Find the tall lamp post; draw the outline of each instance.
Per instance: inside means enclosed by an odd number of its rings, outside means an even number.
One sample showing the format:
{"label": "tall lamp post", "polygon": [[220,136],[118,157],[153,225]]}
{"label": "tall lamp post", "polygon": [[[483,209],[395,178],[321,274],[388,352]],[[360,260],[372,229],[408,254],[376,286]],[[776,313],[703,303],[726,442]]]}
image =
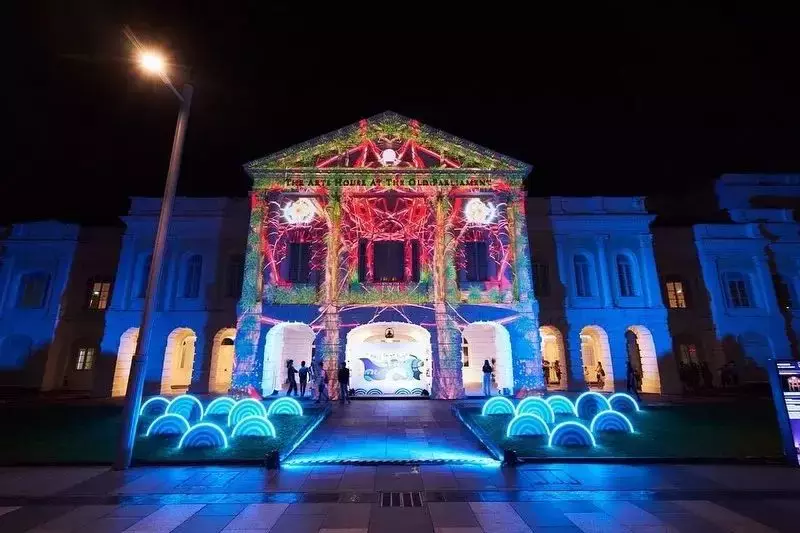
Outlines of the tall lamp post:
{"label": "tall lamp post", "polygon": [[155,309],[169,224],[174,201],[193,91],[193,87],[187,82],[180,93],[174,86],[168,76],[166,60],[158,52],[146,49],[127,28],[125,34],[137,50],[139,66],[147,73],[158,76],[180,101],[180,108],[171,153],[168,172],[163,196],[152,258],[150,265],[140,327],[130,371],[123,413],[123,420],[114,467],[118,470],[127,469],[131,463],[133,449],[147,367],[148,349],[153,323],[153,313]]}

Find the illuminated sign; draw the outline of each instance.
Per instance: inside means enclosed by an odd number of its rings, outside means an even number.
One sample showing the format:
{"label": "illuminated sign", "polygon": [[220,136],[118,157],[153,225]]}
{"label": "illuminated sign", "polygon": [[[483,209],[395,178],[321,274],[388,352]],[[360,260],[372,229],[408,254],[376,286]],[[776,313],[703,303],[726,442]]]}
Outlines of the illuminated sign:
{"label": "illuminated sign", "polygon": [[778,378],[783,402],[788,417],[794,449],[798,461],[793,464],[800,462],[800,361],[788,360],[784,361],[776,361]]}

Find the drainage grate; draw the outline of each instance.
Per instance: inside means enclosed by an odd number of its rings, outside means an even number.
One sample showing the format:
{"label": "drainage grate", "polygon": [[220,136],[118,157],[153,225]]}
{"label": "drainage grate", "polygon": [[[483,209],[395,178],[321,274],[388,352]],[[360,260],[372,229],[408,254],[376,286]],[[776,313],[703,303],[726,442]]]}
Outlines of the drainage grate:
{"label": "drainage grate", "polygon": [[422,492],[382,492],[380,500],[381,502],[381,507],[422,507],[423,503]]}

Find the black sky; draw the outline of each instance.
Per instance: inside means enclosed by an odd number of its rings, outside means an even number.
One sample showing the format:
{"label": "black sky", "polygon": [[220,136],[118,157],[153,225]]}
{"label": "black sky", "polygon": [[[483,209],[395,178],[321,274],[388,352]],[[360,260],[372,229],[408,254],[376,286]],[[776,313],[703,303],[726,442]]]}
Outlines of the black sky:
{"label": "black sky", "polygon": [[447,11],[433,2],[318,6],[308,2],[182,2],[78,1],[21,2],[12,17],[11,75],[5,79],[7,119],[11,132],[5,144],[7,162],[0,185],[0,222],[50,217],[95,222],[124,213],[129,195],[161,195],[178,103],[165,87],[134,72],[120,28],[128,23],[142,40],[161,44],[180,63],[190,65],[196,89],[179,192],[191,195],[244,195],[249,188],[241,164],[388,109],[535,165],[531,195],[650,194],[698,190],[725,171],[800,171],[800,69],[796,14],[751,3],[613,3],[571,4],[557,12],[524,7],[508,8],[497,2],[455,4]]}

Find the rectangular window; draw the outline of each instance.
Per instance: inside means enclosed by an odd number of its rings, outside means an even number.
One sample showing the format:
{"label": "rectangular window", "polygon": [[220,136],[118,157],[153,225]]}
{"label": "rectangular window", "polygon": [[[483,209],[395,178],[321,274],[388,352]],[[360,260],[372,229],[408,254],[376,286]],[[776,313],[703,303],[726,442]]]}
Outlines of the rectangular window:
{"label": "rectangular window", "polygon": [[484,281],[488,281],[488,250],[487,243],[483,241],[474,241],[472,242],[465,242],[464,245],[466,264],[466,280],[471,282]]}
{"label": "rectangular window", "polygon": [[404,280],[404,241],[378,241],[373,244],[373,281],[378,282],[399,282]]}
{"label": "rectangular window", "polygon": [[81,371],[87,371],[92,369],[94,361],[95,355],[95,348],[80,348],[78,351],[78,355],[76,363],[76,370]]}
{"label": "rectangular window", "polygon": [[667,300],[669,308],[674,309],[683,309],[687,308],[686,299],[682,281],[668,281],[666,285]]}
{"label": "rectangular window", "polygon": [[679,353],[680,361],[687,364],[698,363],[698,358],[697,349],[695,344],[679,344]]}
{"label": "rectangular window", "polygon": [[310,243],[289,243],[289,271],[288,280],[295,283],[308,283],[310,272],[311,248]]}
{"label": "rectangular window", "polygon": [[93,281],[91,284],[88,304],[88,308],[94,310],[103,310],[107,308],[109,299],[111,285],[110,281]]}
{"label": "rectangular window", "polygon": [[550,296],[549,265],[541,263],[533,263],[534,285],[534,290],[537,297]]}
{"label": "rectangular window", "polygon": [[226,297],[233,298],[238,298],[241,294],[244,265],[244,256],[241,254],[230,256],[226,274]]}
{"label": "rectangular window", "polygon": [[626,259],[622,260],[618,260],[618,279],[620,291],[620,295],[623,297],[630,297],[635,296],[633,280],[633,275],[631,263]]}
{"label": "rectangular window", "polygon": [[418,240],[412,240],[411,243],[411,282],[420,282],[420,244]]}
{"label": "rectangular window", "polygon": [[745,280],[739,279],[733,279],[728,281],[728,287],[729,299],[733,307],[738,308],[747,308],[751,306],[747,288],[747,284]]}
{"label": "rectangular window", "polygon": [[590,271],[588,261],[584,259],[577,259],[574,261],[575,277],[575,281],[576,293],[578,297],[591,297],[592,295],[590,276]]}
{"label": "rectangular window", "polygon": [[361,284],[367,282],[368,264],[367,250],[368,250],[368,239],[360,239],[358,247],[358,280]]}
{"label": "rectangular window", "polygon": [[50,276],[44,272],[26,273],[21,277],[17,300],[17,307],[24,309],[35,309],[44,307],[50,281]]}

